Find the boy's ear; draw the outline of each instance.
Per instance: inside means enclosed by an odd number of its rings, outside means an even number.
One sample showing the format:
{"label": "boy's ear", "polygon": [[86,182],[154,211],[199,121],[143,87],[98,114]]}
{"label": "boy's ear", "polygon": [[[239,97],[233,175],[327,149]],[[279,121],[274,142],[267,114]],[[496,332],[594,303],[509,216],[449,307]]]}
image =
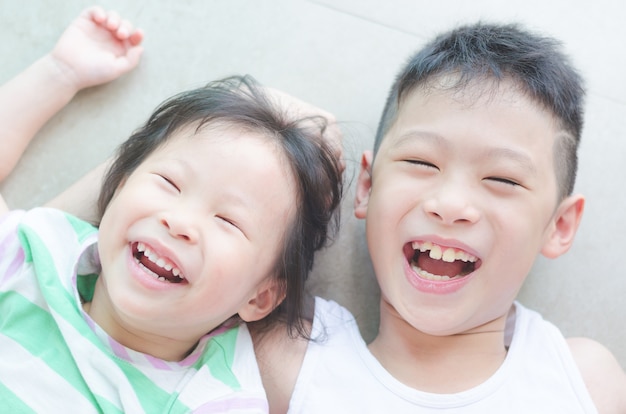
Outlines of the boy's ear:
{"label": "boy's ear", "polygon": [[357,181],[357,185],[354,206],[354,213],[357,218],[361,219],[365,219],[366,216],[370,192],[372,183],[372,179],[371,175],[373,159],[373,152],[368,150],[363,153],[360,165],[360,172]]}
{"label": "boy's ear", "polygon": [[237,312],[240,318],[246,322],[251,322],[259,320],[268,315],[277,305],[281,303],[285,296],[284,290],[276,279],[270,278],[260,285],[260,286],[253,297],[249,299],[247,303]]}
{"label": "boy's ear", "polygon": [[585,200],[582,195],[574,195],[567,198],[561,202],[556,211],[551,227],[548,231],[541,253],[548,258],[555,258],[563,254],[568,251],[572,244],[583,214]]}

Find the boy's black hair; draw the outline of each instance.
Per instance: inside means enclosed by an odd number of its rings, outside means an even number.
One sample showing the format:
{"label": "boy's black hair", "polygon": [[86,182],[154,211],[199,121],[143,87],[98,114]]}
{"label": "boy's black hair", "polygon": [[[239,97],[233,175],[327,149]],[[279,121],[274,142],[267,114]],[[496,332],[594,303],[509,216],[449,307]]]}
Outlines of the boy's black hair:
{"label": "boy's black hair", "polygon": [[556,141],[555,162],[560,199],[573,192],[577,168],[577,150],[580,140],[583,124],[584,85],[582,79],[561,50],[561,44],[554,39],[533,34],[514,24],[502,25],[478,23],[471,25],[463,26],[439,35],[410,58],[398,75],[391,89],[378,127],[374,150],[377,151],[385,135],[395,120],[403,98],[418,87],[434,86],[430,83],[447,75],[456,81],[450,88],[457,91],[473,85],[497,86],[501,80],[512,80],[520,91],[552,113],[559,127],[566,133]]}
{"label": "boy's black hair", "polygon": [[134,132],[118,149],[116,158],[106,174],[98,201],[99,217],[103,215],[115,192],[123,181],[153,152],[184,127],[192,126],[199,132],[203,127],[217,124],[241,128],[245,131],[260,133],[279,148],[289,164],[298,192],[295,218],[288,226],[281,251],[275,262],[274,273],[282,288],[285,298],[263,322],[261,326],[269,326],[273,321],[281,320],[287,323],[290,335],[296,333],[306,336],[303,322],[304,291],[307,278],[313,265],[315,252],[323,247],[338,228],[339,218],[339,206],[343,190],[339,163],[330,146],[321,138],[327,123],[318,117],[295,120],[285,114],[285,108],[278,109],[252,77],[235,76],[210,83],[204,87],[184,92],[174,96],[160,105],[141,128]]}

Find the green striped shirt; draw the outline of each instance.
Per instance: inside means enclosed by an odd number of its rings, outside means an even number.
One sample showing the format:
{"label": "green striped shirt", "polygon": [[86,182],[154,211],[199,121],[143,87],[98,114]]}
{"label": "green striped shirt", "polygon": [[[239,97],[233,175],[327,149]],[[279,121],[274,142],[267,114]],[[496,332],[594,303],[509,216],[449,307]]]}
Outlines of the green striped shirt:
{"label": "green striped shirt", "polygon": [[27,212],[16,211],[0,216],[0,350],[0,411],[14,413],[96,412],[105,413],[211,413],[215,412],[258,413],[267,412],[267,405],[250,336],[246,326],[220,330],[204,337],[193,352],[181,362],[169,362],[124,347],[104,332],[82,309],[80,297],[90,298],[100,268],[97,251],[97,228],[55,209],[38,208]]}

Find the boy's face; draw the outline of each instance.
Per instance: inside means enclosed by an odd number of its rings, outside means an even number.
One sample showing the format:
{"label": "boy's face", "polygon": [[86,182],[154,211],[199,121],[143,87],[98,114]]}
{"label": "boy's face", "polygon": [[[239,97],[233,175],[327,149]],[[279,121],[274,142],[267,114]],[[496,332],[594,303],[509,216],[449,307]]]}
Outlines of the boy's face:
{"label": "boy's face", "polygon": [[420,331],[435,335],[446,335],[468,331],[505,316],[539,252],[554,257],[561,254],[564,240],[575,232],[582,209],[582,199],[567,200],[557,207],[557,186],[553,158],[553,144],[558,133],[553,118],[528,99],[516,92],[505,82],[495,94],[485,93],[475,102],[468,100],[476,97],[471,89],[465,97],[433,89],[428,94],[418,89],[407,96],[401,106],[396,121],[383,140],[372,167],[371,154],[364,156],[363,170],[359,178],[355,215],[366,220],[368,246],[382,293],[383,304],[381,312],[391,311]]}
{"label": "boy's face", "polygon": [[116,332],[121,328],[127,331],[193,343],[202,335],[238,312],[246,320],[260,319],[274,304],[275,282],[271,274],[287,227],[294,217],[295,191],[291,173],[279,150],[264,137],[234,128],[211,128],[194,135],[192,128],[180,132],[152,154],[123,182],[110,203],[101,222],[99,249],[103,268],[91,310],[97,298],[104,298],[99,305],[108,319],[98,322]]}

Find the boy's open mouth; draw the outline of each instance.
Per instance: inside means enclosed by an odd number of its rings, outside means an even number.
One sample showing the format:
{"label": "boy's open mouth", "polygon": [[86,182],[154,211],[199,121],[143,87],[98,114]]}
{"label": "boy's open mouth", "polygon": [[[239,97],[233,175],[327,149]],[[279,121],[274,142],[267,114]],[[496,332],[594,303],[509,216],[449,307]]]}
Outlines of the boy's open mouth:
{"label": "boy's open mouth", "polygon": [[480,260],[476,257],[469,253],[459,249],[437,245],[430,242],[415,241],[406,245],[404,250],[411,267],[417,275],[424,279],[436,281],[443,281],[461,278],[471,273],[480,266]]}
{"label": "boy's open mouth", "polygon": [[143,267],[146,272],[154,277],[154,278],[164,282],[175,283],[181,283],[186,282],[185,277],[181,274],[180,269],[176,267],[173,263],[166,258],[161,257],[142,242],[134,242],[131,246],[133,255],[138,264]]}

